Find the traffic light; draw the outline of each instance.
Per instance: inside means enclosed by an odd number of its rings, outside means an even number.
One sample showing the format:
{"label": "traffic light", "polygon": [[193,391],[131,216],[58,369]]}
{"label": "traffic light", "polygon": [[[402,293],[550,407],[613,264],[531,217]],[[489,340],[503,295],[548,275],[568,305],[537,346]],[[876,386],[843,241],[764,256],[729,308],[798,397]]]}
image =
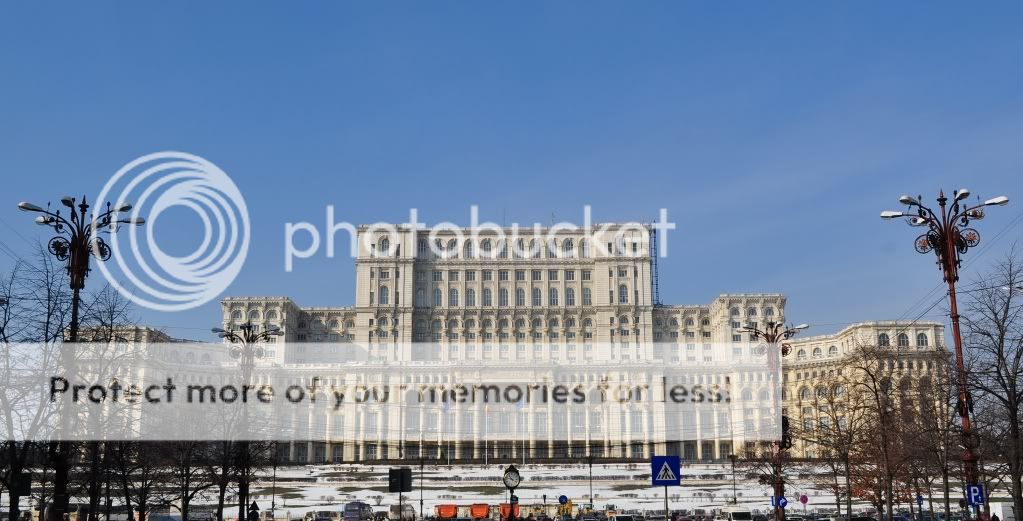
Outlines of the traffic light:
{"label": "traffic light", "polygon": [[780,445],[782,449],[790,449],[792,446],[792,440],[790,430],[790,425],[789,418],[783,414],[782,419],[782,434],[781,441]]}

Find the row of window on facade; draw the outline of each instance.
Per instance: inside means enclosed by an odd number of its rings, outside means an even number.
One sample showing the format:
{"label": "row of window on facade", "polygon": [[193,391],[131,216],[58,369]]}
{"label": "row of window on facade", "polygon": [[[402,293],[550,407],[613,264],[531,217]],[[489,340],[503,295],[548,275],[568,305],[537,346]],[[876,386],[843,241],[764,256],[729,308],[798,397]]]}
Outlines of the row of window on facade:
{"label": "row of window on facade", "polygon": [[[746,310],[746,317],[754,317],[758,315],[757,309],[754,307],[748,307]],[[774,308],[769,306],[769,307],[764,308],[763,312],[764,316],[770,317],[774,316]],[[732,317],[741,316],[741,311],[739,307],[734,307],[730,309],[730,314]]]}
{"label": "row of window on facade", "polygon": [[[493,281],[495,270],[488,270],[438,270],[430,271],[422,270],[416,271],[416,282],[425,282],[429,278],[435,282],[442,282],[446,279],[450,282],[456,282],[463,279],[468,282],[477,281],[477,275],[484,281]],[[570,281],[576,280],[577,270],[548,269],[544,280],[544,270],[540,269],[527,270],[523,269],[496,271],[498,281],[509,281],[512,273],[514,271],[514,280],[518,282],[527,280],[527,271],[529,271],[529,281],[557,281],[561,280]],[[633,270],[628,267],[609,268],[608,275],[612,279],[616,273],[619,278],[629,277],[631,272],[638,276],[638,270]],[[370,278],[378,278],[382,280],[390,279],[390,270],[386,269],[370,270]],[[586,281],[592,280],[592,270],[578,270],[581,280]],[[399,278],[399,271],[395,271],[395,278]]]}
{"label": "row of window on facade", "polygon": [[[897,347],[910,347],[910,337],[905,333],[899,333],[896,337]],[[887,333],[880,333],[877,338],[877,343],[879,347],[887,347],[891,346],[891,339]],[[928,338],[926,334],[921,332],[916,335],[916,347],[928,347]]]}
{"label": "row of window on facade", "polygon": [[[545,306],[558,306],[562,305],[560,288],[548,288],[546,301],[543,292],[540,288],[532,288],[528,304],[535,307]],[[484,288],[481,293],[481,299],[477,300],[477,291],[473,288],[467,288],[464,293],[464,307],[482,306],[487,307],[495,306],[494,291],[490,288]],[[419,307],[444,306],[444,294],[440,288],[433,288],[429,302],[424,288],[417,288],[414,304]],[[593,305],[592,290],[587,287],[581,290],[581,300],[577,300],[576,290],[572,288],[565,288],[563,305],[569,307],[578,305],[589,306]],[[509,289],[501,288],[497,292],[496,307],[507,307],[511,305]],[[459,289],[449,288],[447,292],[447,307],[457,307],[461,305]],[[519,307],[528,306],[525,288],[516,288],[515,293],[514,306]],[[376,298],[378,305],[389,305],[389,289],[383,286],[378,289]],[[620,285],[618,291],[618,304],[628,304],[630,300],[629,288],[625,285]],[[609,303],[615,303],[613,289],[609,294]],[[374,304],[374,297],[371,291],[370,304]],[[401,304],[396,301],[395,305]]]}
{"label": "row of window on facade", "polygon": [[[531,258],[592,258],[591,244],[584,239],[579,240],[578,247],[572,239],[557,240],[553,238],[546,241],[534,239],[529,240],[519,239],[513,242],[510,248],[507,241],[484,238],[477,243],[473,240],[464,240],[460,246],[457,239],[436,239],[432,249],[427,239],[419,239],[417,245],[417,258],[459,258],[471,259],[480,258],[484,259]],[[606,243],[606,255],[640,255],[639,242],[620,239]],[[400,256],[400,245],[392,246],[389,239],[384,236],[377,244],[371,245],[371,256]]]}

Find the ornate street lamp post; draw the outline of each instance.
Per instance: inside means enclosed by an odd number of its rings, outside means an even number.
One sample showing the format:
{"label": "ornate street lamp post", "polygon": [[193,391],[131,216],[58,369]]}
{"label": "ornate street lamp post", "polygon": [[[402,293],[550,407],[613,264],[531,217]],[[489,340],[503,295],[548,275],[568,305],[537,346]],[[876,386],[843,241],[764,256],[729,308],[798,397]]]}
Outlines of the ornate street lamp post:
{"label": "ornate street lamp post", "polygon": [[[259,331],[259,326],[250,322],[236,326],[231,325],[231,329],[213,328],[212,332],[231,343],[229,354],[232,358],[239,360],[244,386],[250,386],[255,360],[264,358],[267,354],[261,344],[284,333],[276,326],[268,326],[264,331]],[[243,433],[239,440],[239,464],[238,517],[239,521],[245,520],[249,489],[249,442],[247,434]],[[248,414],[247,409],[243,409],[242,427],[248,429]]]}
{"label": "ornate street lamp post", "polygon": [[[806,323],[791,327],[786,327],[780,322],[765,322],[763,331],[752,324],[737,330],[750,334],[751,340],[756,341],[762,339],[770,346],[769,359],[774,358],[780,369],[780,357],[785,357],[792,347],[784,342],[809,326]],[[779,499],[784,497],[784,478],[782,472],[782,465],[786,450],[791,447],[791,441],[787,431],[788,419],[782,414],[782,438],[774,443],[775,449],[773,455],[772,463],[774,478],[775,497]],[[777,521],[785,521],[785,507],[779,504],[775,508],[775,516]]]}
{"label": "ornate street lamp post", "polygon": [[[116,231],[119,224],[142,225],[146,221],[140,217],[124,218],[120,217],[132,209],[132,204],[119,203],[115,206],[107,201],[105,211],[88,213],[90,206],[84,197],[78,203],[74,197],[66,196],[61,198],[62,205],[68,208],[66,218],[59,209],[51,211],[48,204],[45,208],[26,202],[19,202],[19,210],[41,214],[34,219],[37,224],[52,228],[57,234],[48,241],[48,251],[59,260],[65,262],[72,291],[71,314],[67,342],[72,345],[78,341],[79,324],[80,292],[84,287],[90,268],[90,257],[94,256],[100,261],[109,260],[112,250],[99,234]],[[68,510],[68,481],[72,454],[71,444],[66,441],[60,441],[50,446],[54,469],[54,485],[52,511],[49,519],[60,521]],[[58,367],[64,367],[69,361],[62,346],[58,356]],[[62,428],[67,426],[69,419],[65,414],[60,416],[59,422]]]}
{"label": "ornate street lamp post", "polygon": [[908,212],[885,211],[880,214],[883,219],[905,218],[910,226],[927,228],[926,232],[915,239],[915,250],[922,254],[933,251],[937,258],[936,262],[948,287],[949,305],[954,341],[958,401],[957,408],[961,421],[964,474],[966,485],[974,485],[977,481],[977,457],[974,451],[979,445],[979,441],[972,431],[969,414],[973,408],[967,385],[967,372],[965,368],[955,285],[959,278],[958,272],[962,262],[960,256],[979,243],[979,231],[969,227],[971,221],[981,220],[985,217],[984,207],[1006,205],[1010,200],[1002,195],[972,206],[962,203],[971,193],[966,188],[953,192],[951,206],[942,189],[937,199],[939,205],[937,213],[921,203],[922,195],[916,198],[906,195],[900,197],[899,202],[908,206]]}

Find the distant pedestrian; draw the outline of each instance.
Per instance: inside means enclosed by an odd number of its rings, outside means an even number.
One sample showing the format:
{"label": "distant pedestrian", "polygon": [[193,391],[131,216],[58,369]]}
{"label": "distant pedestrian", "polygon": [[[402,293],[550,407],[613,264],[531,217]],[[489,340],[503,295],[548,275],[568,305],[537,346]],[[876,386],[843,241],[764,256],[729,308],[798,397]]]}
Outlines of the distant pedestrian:
{"label": "distant pedestrian", "polygon": [[993,514],[991,517],[991,521],[1001,521],[998,515],[997,514]]}

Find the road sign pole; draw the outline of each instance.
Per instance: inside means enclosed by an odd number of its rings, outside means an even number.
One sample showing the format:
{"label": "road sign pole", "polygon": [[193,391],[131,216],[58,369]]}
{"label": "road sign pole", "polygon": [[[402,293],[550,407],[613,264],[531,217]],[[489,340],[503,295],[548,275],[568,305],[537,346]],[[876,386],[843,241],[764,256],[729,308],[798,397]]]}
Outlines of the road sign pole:
{"label": "road sign pole", "polygon": [[665,521],[669,521],[668,497],[668,486],[664,486],[664,498],[665,514],[665,518],[664,516]]}

